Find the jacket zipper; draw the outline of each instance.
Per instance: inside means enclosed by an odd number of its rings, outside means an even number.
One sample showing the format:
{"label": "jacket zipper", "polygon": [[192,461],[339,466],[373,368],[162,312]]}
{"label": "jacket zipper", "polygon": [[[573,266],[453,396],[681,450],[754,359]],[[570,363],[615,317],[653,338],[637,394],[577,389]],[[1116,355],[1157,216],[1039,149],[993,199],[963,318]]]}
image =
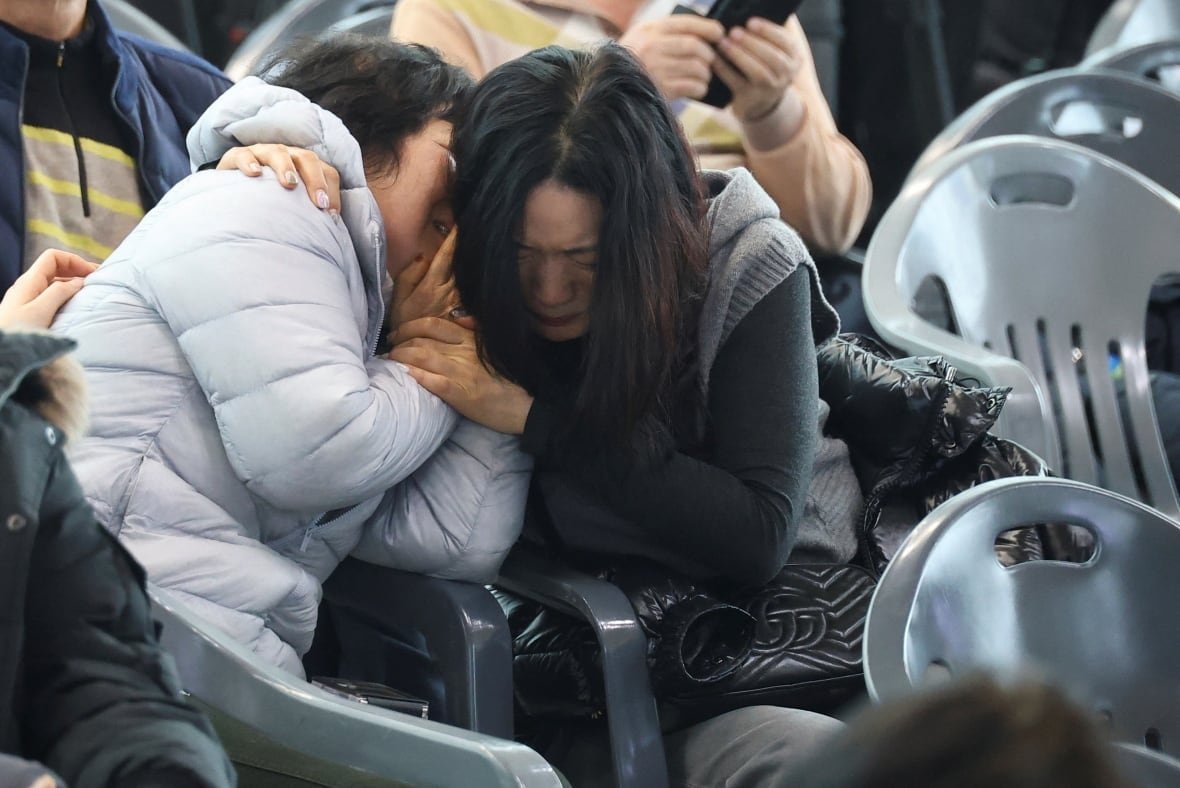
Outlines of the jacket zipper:
{"label": "jacket zipper", "polygon": [[59,42],[56,64],[57,72],[57,87],[59,96],[69,124],[69,130],[72,137],[78,166],[80,193],[84,216],[89,218],[91,213],[88,189],[88,181],[81,141],[77,133],[76,126],[72,117],[62,84],[65,53],[65,41]]}

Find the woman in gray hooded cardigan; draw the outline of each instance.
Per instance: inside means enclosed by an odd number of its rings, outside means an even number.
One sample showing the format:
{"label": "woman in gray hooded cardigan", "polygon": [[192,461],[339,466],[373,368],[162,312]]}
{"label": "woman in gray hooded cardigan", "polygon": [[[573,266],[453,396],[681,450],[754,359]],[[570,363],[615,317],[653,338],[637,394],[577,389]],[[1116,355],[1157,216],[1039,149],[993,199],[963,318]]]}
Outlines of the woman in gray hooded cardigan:
{"label": "woman in gray hooded cardigan", "polygon": [[[455,284],[479,332],[429,317],[401,324],[391,357],[408,364],[413,377],[472,419],[514,435],[536,462],[528,522],[572,554],[642,555],[696,578],[719,578],[743,586],[762,586],[788,561],[848,562],[858,550],[854,524],[862,496],[844,444],[821,433],[828,407],[819,399],[815,347],[837,331],[837,317],[821,294],[815,268],[798,236],[780,220],[777,206],[746,171],[698,173],[675,117],[637,61],[624,49],[610,44],[592,53],[549,47],[503,65],[484,78],[457,122],[453,149],[459,166],[453,201],[459,230],[454,259]],[[802,711],[754,706],[730,712],[664,737],[673,785],[778,786],[794,761],[837,726],[833,720]],[[575,784],[598,784],[608,757],[590,757],[584,770],[567,754],[545,751]]]}
{"label": "woman in gray hooded cardigan", "polygon": [[[194,167],[217,160],[233,146],[275,142],[311,150],[340,173],[341,211],[320,210],[300,192],[274,188],[271,176],[249,179],[230,172],[200,171],[175,187],[93,275],[53,326],[76,340],[92,395],[92,432],[71,454],[72,463],[99,518],[147,569],[150,579],[274,663],[298,675],[315,627],[322,582],[349,553],[398,569],[489,582],[521,527],[531,459],[517,450],[518,439],[465,420],[414,381],[401,365],[375,356],[385,315],[383,284],[433,258],[450,231],[450,119],[470,89],[470,79],[427,49],[371,39],[338,37],[302,46],[277,66],[270,84],[252,77],[229,89],[200,119],[187,138]],[[390,326],[414,316],[416,299],[397,293]]]}

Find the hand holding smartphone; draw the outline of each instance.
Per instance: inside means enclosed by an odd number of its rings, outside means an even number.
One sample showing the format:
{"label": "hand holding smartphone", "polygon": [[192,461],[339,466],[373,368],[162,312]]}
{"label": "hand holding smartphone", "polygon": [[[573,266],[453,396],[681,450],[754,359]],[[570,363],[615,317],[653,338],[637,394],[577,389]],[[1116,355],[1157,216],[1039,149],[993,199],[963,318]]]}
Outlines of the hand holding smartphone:
{"label": "hand holding smartphone", "polygon": [[[716,0],[706,17],[720,22],[727,31],[736,26],[744,25],[753,17],[759,17],[779,25],[784,24],[788,18],[796,12],[804,0]],[[732,102],[733,96],[729,87],[714,73],[710,82],[707,93],[700,101],[719,108],[724,108]],[[674,9],[673,14],[700,14],[688,7],[679,5]]]}

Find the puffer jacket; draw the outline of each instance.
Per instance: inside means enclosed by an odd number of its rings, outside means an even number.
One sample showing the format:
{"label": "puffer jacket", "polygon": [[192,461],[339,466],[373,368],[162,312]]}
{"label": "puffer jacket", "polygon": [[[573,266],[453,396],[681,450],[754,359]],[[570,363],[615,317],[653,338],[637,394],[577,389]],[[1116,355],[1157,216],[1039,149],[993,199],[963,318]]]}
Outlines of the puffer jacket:
{"label": "puffer jacket", "polygon": [[323,579],[349,554],[399,569],[476,581],[491,580],[522,524],[530,461],[510,438],[467,421],[418,385],[400,365],[374,356],[383,318],[384,224],[366,183],[359,146],[339,120],[296,93],[249,77],[218,99],[188,135],[193,164],[217,160],[232,146],[272,141],[309,149],[340,172],[343,207],[338,221],[313,206],[302,193],[230,172],[200,171],[175,187],[90,279],[53,326],[77,340],[92,392],[92,432],[71,457],[96,514],[147,568],[150,577],[265,658],[300,675],[299,657],[311,644]]}
{"label": "puffer jacket", "polygon": [[[228,788],[235,783],[232,769],[207,719],[182,699],[173,662],[159,645],[141,570],[119,544],[98,525],[65,458],[64,447],[81,432],[85,421],[82,370],[67,354],[73,343],[43,333],[1,332],[0,345],[0,752],[39,760],[76,788],[141,785]],[[0,785],[16,778],[9,763],[0,765]]]}
{"label": "puffer jacket", "polygon": [[[954,494],[994,478],[1049,473],[1042,460],[1019,445],[988,434],[1007,398],[1008,389],[980,387],[956,380],[955,368],[940,358],[892,358],[869,340],[845,334],[821,346],[818,355],[820,395],[832,409],[825,429],[846,442],[864,494],[864,506],[856,526],[860,550],[855,564],[788,564],[766,587],[742,588],[690,579],[655,563],[632,559],[572,558],[581,568],[622,588],[648,638],[648,662],[664,725],[676,727],[741,706],[760,703],[826,710],[838,707],[864,687],[860,665],[863,624],[876,578],[908,534],[926,514]],[[515,692],[519,706],[529,715],[566,717],[592,715],[603,708],[603,689],[597,642],[588,626],[574,618],[496,590],[514,636]],[[1043,526],[1011,533],[996,548],[1005,564],[1057,555],[1063,535]]]}

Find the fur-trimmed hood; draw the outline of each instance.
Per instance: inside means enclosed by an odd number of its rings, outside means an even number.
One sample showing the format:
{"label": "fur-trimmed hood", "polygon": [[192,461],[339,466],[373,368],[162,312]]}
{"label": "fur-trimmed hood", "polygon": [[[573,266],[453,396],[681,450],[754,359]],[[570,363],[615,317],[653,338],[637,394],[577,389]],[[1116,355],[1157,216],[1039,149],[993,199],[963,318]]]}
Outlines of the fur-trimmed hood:
{"label": "fur-trimmed hood", "polygon": [[87,417],[85,376],[81,365],[69,354],[75,346],[73,341],[45,331],[21,328],[0,332],[0,407],[5,406],[10,399],[35,410],[42,417],[65,434],[69,440],[79,440],[86,431]]}

